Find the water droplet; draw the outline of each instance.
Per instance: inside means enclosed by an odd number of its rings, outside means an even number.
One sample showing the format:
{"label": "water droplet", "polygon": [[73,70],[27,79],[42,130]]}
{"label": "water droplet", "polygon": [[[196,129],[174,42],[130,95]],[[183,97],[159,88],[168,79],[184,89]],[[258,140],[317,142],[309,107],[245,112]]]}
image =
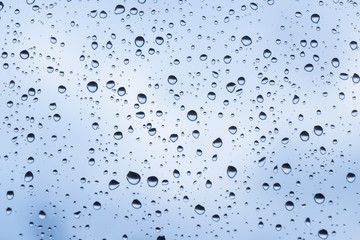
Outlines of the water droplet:
{"label": "water droplet", "polygon": [[252,39],[248,36],[243,36],[241,40],[241,41],[244,46],[248,46],[252,44]]}
{"label": "water droplet", "polygon": [[140,175],[139,174],[135,172],[129,171],[127,175],[127,179],[130,184],[135,185],[139,183],[141,179]]}
{"label": "water droplet", "polygon": [[149,178],[148,176],[147,182],[149,187],[153,187],[157,186],[158,182],[158,178],[154,176],[150,176]]}
{"label": "water droplet", "polygon": [[191,110],[187,113],[187,117],[190,121],[194,121],[197,120],[197,115],[196,111],[192,110]]}
{"label": "water droplet", "polygon": [[227,174],[229,178],[234,178],[237,174],[237,169],[233,166],[228,166],[227,170]]}
{"label": "water droplet", "polygon": [[135,45],[138,47],[142,47],[145,43],[145,39],[141,36],[139,36],[135,38]]}
{"label": "water droplet", "polygon": [[294,203],[292,201],[288,201],[285,203],[285,207],[288,211],[292,211],[294,208]]}
{"label": "water droplet", "polygon": [[315,135],[320,136],[323,134],[323,128],[321,126],[317,125],[315,126],[314,127],[314,131]]}
{"label": "water droplet", "polygon": [[309,72],[313,71],[314,68],[312,64],[306,64],[304,68],[305,70],[305,71]]}
{"label": "water droplet", "polygon": [[88,91],[92,93],[96,92],[98,88],[98,84],[94,81],[92,81],[88,83],[87,86]]}
{"label": "water droplet", "polygon": [[176,84],[177,80],[177,79],[174,75],[170,75],[169,77],[168,75],[168,83],[172,85]]}
{"label": "water droplet", "polygon": [[14,197],[14,192],[12,191],[7,191],[6,196],[8,200],[12,200]]}
{"label": "water droplet", "polygon": [[100,210],[101,208],[101,203],[97,201],[96,200],[93,204],[93,208],[96,210]]}
{"label": "water droplet", "polygon": [[212,144],[214,146],[212,147],[219,148],[223,145],[223,144],[222,140],[220,139],[222,138],[218,138],[214,140]]}
{"label": "water droplet", "polygon": [[262,158],[258,160],[258,165],[259,167],[263,167],[265,165],[266,161],[266,157],[262,157]]}
{"label": "water droplet", "polygon": [[113,137],[117,140],[121,140],[123,137],[123,136],[122,132],[118,131],[114,133]]}
{"label": "water droplet", "polygon": [[356,50],[358,47],[358,43],[355,41],[351,41],[349,45],[350,45],[351,50]]}
{"label": "water droplet", "polygon": [[300,134],[300,139],[303,141],[308,141],[310,137],[308,132],[306,131],[302,131]]}
{"label": "water droplet", "polygon": [[141,202],[137,199],[134,199],[132,202],[132,207],[135,209],[140,209],[142,206]]}
{"label": "water droplet", "polygon": [[312,14],[311,17],[311,21],[316,24],[319,23],[320,19],[320,16],[317,14]]}
{"label": "water droplet", "polygon": [[117,94],[120,96],[124,96],[126,93],[126,89],[123,87],[119,87],[117,91]]}
{"label": "water droplet", "polygon": [[200,206],[199,204],[195,206],[195,209],[194,209],[197,214],[202,215],[205,213],[205,209],[201,204]]}
{"label": "water droplet", "polygon": [[35,135],[33,133],[29,133],[27,136],[27,141],[30,143],[34,142],[35,138]]}
{"label": "water droplet", "polygon": [[20,53],[20,54],[21,59],[25,59],[24,60],[29,58],[29,52],[26,50],[22,50]]}
{"label": "water droplet", "polygon": [[119,182],[113,179],[113,180],[110,181],[108,186],[110,190],[114,190],[118,188],[120,184]]}
{"label": "water droplet", "polygon": [[232,58],[230,55],[226,55],[223,59],[223,60],[225,64],[229,64],[231,62]]}
{"label": "water droplet", "polygon": [[26,173],[24,177],[24,181],[27,182],[31,182],[32,181],[34,177],[32,172],[30,171],[26,172]]}
{"label": "water droplet", "polygon": [[314,200],[317,204],[321,204],[324,203],[325,199],[325,196],[323,194],[319,193],[317,193],[316,195],[315,193]]}
{"label": "water droplet", "polygon": [[42,211],[39,211],[38,217],[43,220],[44,219],[46,218],[46,213],[45,212],[41,210]]}
{"label": "water droplet", "polygon": [[282,163],[281,169],[282,167],[282,171],[286,174],[289,174],[290,173],[292,169],[289,163],[284,163],[283,165]]}
{"label": "water droplet", "polygon": [[141,93],[137,95],[137,99],[140,104],[145,104],[147,100],[147,96],[145,94]]}
{"label": "water droplet", "polygon": [[125,12],[125,7],[122,5],[117,5],[114,10],[114,12],[116,15],[121,14]]}
{"label": "water droplet", "polygon": [[327,239],[328,238],[328,234],[327,230],[323,229],[321,229],[320,231],[319,229],[318,235],[320,239]]}
{"label": "water droplet", "polygon": [[356,177],[357,176],[353,173],[348,173],[346,177],[346,179],[349,183],[353,183],[355,181]]}

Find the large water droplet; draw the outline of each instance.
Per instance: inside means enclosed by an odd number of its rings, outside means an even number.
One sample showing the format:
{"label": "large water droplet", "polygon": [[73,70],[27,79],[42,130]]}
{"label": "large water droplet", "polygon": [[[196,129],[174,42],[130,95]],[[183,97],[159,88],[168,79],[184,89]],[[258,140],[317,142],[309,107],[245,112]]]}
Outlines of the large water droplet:
{"label": "large water droplet", "polygon": [[116,15],[121,14],[125,12],[125,7],[122,5],[117,5],[114,10],[114,12]]}
{"label": "large water droplet", "polygon": [[357,176],[353,173],[348,173],[346,177],[346,179],[349,183],[353,183],[355,181],[356,177]]}
{"label": "large water droplet", "polygon": [[227,170],[227,174],[229,178],[233,178],[235,177],[237,173],[237,169],[233,166],[228,166]]}
{"label": "large water droplet", "polygon": [[323,229],[321,229],[320,231],[319,229],[318,235],[320,239],[327,239],[328,238],[328,234],[327,230]]}
{"label": "large water droplet", "polygon": [[101,203],[97,201],[96,200],[93,204],[93,208],[96,210],[100,210],[101,208]]}
{"label": "large water droplet", "polygon": [[294,203],[292,201],[288,201],[285,203],[285,207],[288,211],[292,211],[294,208]]}
{"label": "large water droplet", "polygon": [[223,144],[222,140],[220,139],[222,138],[218,138],[214,140],[212,144],[214,146],[212,147],[219,148],[223,145]]}
{"label": "large water droplet", "polygon": [[27,136],[27,140],[30,144],[31,143],[35,140],[35,135],[33,133],[29,133]]}
{"label": "large water droplet", "polygon": [[154,176],[150,176],[149,178],[148,176],[147,182],[150,187],[155,187],[158,183],[158,178]]}
{"label": "large water droplet", "polygon": [[21,59],[25,59],[24,60],[29,58],[29,52],[26,50],[22,50],[20,53],[20,54]]}
{"label": "large water droplet", "polygon": [[319,23],[320,19],[320,16],[317,14],[312,14],[311,17],[311,21],[316,24]]}
{"label": "large water droplet", "polygon": [[87,86],[88,91],[92,93],[96,92],[98,88],[98,84],[94,81],[92,81],[88,83]]}
{"label": "large water droplet", "polygon": [[133,203],[131,204],[134,209],[140,209],[142,206],[141,202],[137,199],[135,199],[131,202]]}
{"label": "large water droplet", "polygon": [[169,75],[168,78],[168,83],[172,85],[176,84],[177,80],[177,78],[173,75]]}
{"label": "large water droplet", "polygon": [[110,190],[114,190],[118,188],[120,184],[119,182],[113,179],[113,180],[110,181],[108,186]]}
{"label": "large water droplet", "polygon": [[141,179],[140,175],[139,174],[135,172],[129,171],[127,175],[127,179],[130,184],[135,185],[139,183]]}
{"label": "large water droplet", "polygon": [[241,41],[244,46],[248,46],[252,44],[252,39],[248,36],[243,36],[241,40]]}
{"label": "large water droplet", "polygon": [[145,41],[145,39],[141,36],[139,36],[135,38],[135,45],[138,47],[142,47],[144,45]]}
{"label": "large water droplet", "polygon": [[32,181],[34,177],[32,172],[30,171],[26,172],[26,173],[24,177],[24,181],[27,182],[31,182]]}
{"label": "large water droplet", "polygon": [[113,134],[115,135],[113,135],[116,140],[121,140],[123,137],[123,135],[121,131],[118,131]]}
{"label": "large water droplet", "polygon": [[145,94],[141,93],[137,95],[137,99],[140,104],[145,104],[147,100],[147,96]]}
{"label": "large water droplet", "polygon": [[308,132],[306,131],[302,131],[300,134],[300,139],[303,141],[308,141],[310,137]]}
{"label": "large water droplet", "polygon": [[205,208],[201,205],[199,204],[195,206],[195,209],[194,209],[197,214],[201,215],[205,213]]}
{"label": "large water droplet", "polygon": [[187,117],[190,121],[194,121],[197,120],[197,115],[196,111],[192,110],[191,110],[187,113]]}
{"label": "large water droplet", "polygon": [[314,200],[317,204],[321,204],[324,203],[325,199],[325,196],[323,194],[319,193],[317,193],[316,195],[315,193]]}

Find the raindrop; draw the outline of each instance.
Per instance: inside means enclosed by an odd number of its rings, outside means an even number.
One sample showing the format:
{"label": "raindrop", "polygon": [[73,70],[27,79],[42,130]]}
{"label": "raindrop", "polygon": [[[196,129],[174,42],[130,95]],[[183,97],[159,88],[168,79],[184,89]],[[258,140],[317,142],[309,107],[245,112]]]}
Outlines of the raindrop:
{"label": "raindrop", "polygon": [[141,179],[140,175],[139,174],[135,172],[129,171],[127,175],[127,179],[130,184],[135,185],[139,183]]}
{"label": "raindrop", "polygon": [[303,141],[308,141],[310,137],[308,132],[306,131],[302,131],[300,134],[300,139]]}
{"label": "raindrop", "polygon": [[100,210],[101,208],[101,203],[97,201],[96,200],[93,204],[93,208],[96,210]]}
{"label": "raindrop", "polygon": [[317,14],[312,14],[311,17],[311,21],[316,24],[319,23],[320,19],[320,16]]}
{"label": "raindrop", "polygon": [[317,204],[321,204],[324,203],[325,199],[324,195],[320,193],[317,193],[316,195],[315,193],[314,200]]}
{"label": "raindrop", "polygon": [[313,71],[314,68],[312,64],[307,64],[307,66],[306,64],[304,68],[305,70],[305,71],[309,72]]}
{"label": "raindrop", "polygon": [[176,84],[177,80],[177,79],[174,75],[170,75],[168,78],[168,82],[171,86],[172,85]]}
{"label": "raindrop", "polygon": [[237,173],[237,169],[233,166],[228,166],[227,170],[227,174],[229,178],[233,178],[235,177]]}
{"label": "raindrop", "polygon": [[135,45],[138,47],[142,47],[144,45],[145,41],[145,39],[143,37],[139,36],[135,38]]}
{"label": "raindrop", "polygon": [[45,212],[41,210],[42,211],[39,211],[38,217],[41,219],[45,219],[46,217],[46,213]]}
{"label": "raindrop", "polygon": [[328,234],[327,230],[323,229],[321,229],[320,231],[319,229],[318,235],[320,239],[327,239],[328,238]]}
{"label": "raindrop", "polygon": [[134,209],[140,209],[142,206],[141,202],[137,199],[135,199],[131,202],[133,203],[131,204]]}
{"label": "raindrop", "polygon": [[121,131],[118,131],[114,133],[113,137],[117,140],[119,140],[123,138],[123,135]]}
{"label": "raindrop", "polygon": [[140,104],[145,104],[147,100],[147,96],[145,94],[141,93],[137,95],[137,99]]}
{"label": "raindrop", "polygon": [[114,190],[118,188],[120,184],[119,182],[113,179],[113,180],[110,181],[108,186],[110,190]]}
{"label": "raindrop", "polygon": [[29,58],[29,52],[26,50],[22,50],[20,53],[20,54],[21,59],[25,59],[24,60]]}
{"label": "raindrop", "polygon": [[244,46],[248,46],[252,44],[252,39],[248,36],[243,36],[241,40],[241,41]]}
{"label": "raindrop", "polygon": [[317,125],[315,126],[314,127],[314,131],[315,135],[320,136],[323,134],[323,128],[321,126]]}
{"label": "raindrop", "polygon": [[223,145],[223,144],[222,140],[220,139],[222,138],[218,138],[214,140],[212,144],[214,146],[212,147],[219,148]]}
{"label": "raindrop", "polygon": [[197,214],[202,215],[205,213],[205,209],[201,204],[200,206],[199,204],[195,206],[195,209],[194,209]]}
{"label": "raindrop", "polygon": [[121,14],[125,12],[125,7],[122,5],[117,5],[114,10],[114,12],[116,15]]}
{"label": "raindrop", "polygon": [[191,110],[187,113],[187,117],[190,121],[194,121],[197,120],[197,115],[196,111],[192,110]]}
{"label": "raindrop", "polygon": [[353,173],[348,173],[346,177],[346,179],[349,183],[353,183],[355,181],[356,177],[357,176]]}
{"label": "raindrop", "polygon": [[35,138],[35,135],[33,133],[29,133],[27,136],[27,141],[30,143],[34,142]]}
{"label": "raindrop", "polygon": [[292,201],[288,201],[285,203],[285,207],[288,211],[292,211],[294,208],[294,203]]}
{"label": "raindrop", "polygon": [[158,178],[154,176],[151,176],[147,178],[147,182],[149,187],[155,187],[158,183]]}
{"label": "raindrop", "polygon": [[290,173],[292,169],[289,163],[285,163],[284,164],[283,163],[281,167],[282,171],[286,174],[289,174]]}
{"label": "raindrop", "polygon": [[26,173],[24,177],[24,181],[27,182],[31,182],[32,181],[34,177],[32,172],[30,171],[26,172]]}
{"label": "raindrop", "polygon": [[88,91],[92,93],[96,92],[98,88],[98,84],[94,81],[92,81],[88,83],[87,86]]}

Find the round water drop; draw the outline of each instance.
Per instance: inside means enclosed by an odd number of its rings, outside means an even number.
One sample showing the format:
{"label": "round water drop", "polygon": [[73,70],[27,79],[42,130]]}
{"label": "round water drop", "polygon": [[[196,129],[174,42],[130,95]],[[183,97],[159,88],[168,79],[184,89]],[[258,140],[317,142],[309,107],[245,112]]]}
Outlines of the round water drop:
{"label": "round water drop", "polygon": [[137,99],[140,104],[145,104],[147,100],[147,96],[145,94],[141,93],[137,95]]}
{"label": "round water drop", "polygon": [[117,94],[120,96],[124,96],[126,93],[126,89],[123,87],[119,87],[117,91]]}
{"label": "round water drop", "polygon": [[29,58],[29,52],[26,50],[22,50],[20,53],[20,54],[21,59],[25,59],[24,60]]}
{"label": "round water drop", "polygon": [[29,133],[27,136],[27,141],[30,143],[34,142],[35,138],[35,135],[33,133]]}
{"label": "round water drop", "polygon": [[39,211],[38,217],[41,219],[45,219],[46,217],[46,213],[45,212],[41,210],[42,211]]}
{"label": "round water drop", "polygon": [[227,174],[229,178],[233,178],[235,177],[237,173],[237,169],[233,166],[228,166],[227,170]]}
{"label": "round water drop", "polygon": [[125,12],[125,7],[122,5],[117,5],[114,10],[114,12],[116,15],[121,14]]}
{"label": "round water drop", "polygon": [[214,140],[212,144],[214,146],[212,147],[219,148],[223,145],[222,139],[220,138],[218,138]]}
{"label": "round water drop", "polygon": [[297,104],[300,100],[300,98],[296,95],[294,95],[292,102],[293,104]]}
{"label": "round water drop", "polygon": [[140,175],[139,174],[135,172],[129,171],[127,175],[127,179],[130,184],[135,185],[139,183],[141,179]]}
{"label": "round water drop", "polygon": [[101,203],[97,201],[96,200],[93,204],[93,208],[96,210],[100,210],[101,208]]}
{"label": "round water drop", "polygon": [[243,36],[241,40],[241,41],[244,46],[248,46],[252,44],[252,39],[248,36]]}
{"label": "round water drop", "polygon": [[200,135],[200,132],[198,130],[194,130],[192,133],[193,137],[196,139],[198,139]]}
{"label": "round water drop", "polygon": [[272,53],[269,49],[265,49],[263,53],[264,58],[269,58],[272,54]]}
{"label": "round water drop", "polygon": [[228,130],[231,134],[236,134],[237,130],[237,127],[235,126],[230,126]]}
{"label": "round water drop", "polygon": [[338,68],[340,66],[340,62],[338,58],[333,58],[331,61],[332,66],[336,68]]}
{"label": "round water drop", "polygon": [[135,38],[135,45],[138,47],[142,47],[144,45],[145,41],[145,39],[141,36],[139,36]]}
{"label": "round water drop", "polygon": [[108,89],[112,89],[115,85],[115,82],[113,80],[109,80],[106,84],[106,86]]}
{"label": "round water drop", "polygon": [[317,14],[312,14],[311,17],[311,21],[316,24],[319,23],[320,19],[320,16]]}
{"label": "round water drop", "polygon": [[304,68],[305,70],[305,71],[309,72],[313,71],[314,67],[312,64],[306,64]]}
{"label": "round water drop", "polygon": [[176,134],[171,134],[170,137],[170,141],[172,142],[176,142],[178,138],[178,135]]}
{"label": "round water drop", "polygon": [[294,208],[294,203],[292,201],[288,201],[285,203],[285,207],[288,211],[292,211]]}
{"label": "round water drop", "polygon": [[32,181],[34,177],[32,172],[30,171],[26,172],[26,173],[24,177],[24,181],[27,182],[31,182]]}
{"label": "round water drop", "polygon": [[114,190],[118,188],[120,184],[119,182],[113,179],[113,180],[110,181],[108,186],[110,190]]}
{"label": "round water drop", "polygon": [[259,117],[261,120],[265,120],[267,117],[266,113],[262,112],[260,112],[259,115]]}
{"label": "round water drop", "polygon": [[158,183],[158,178],[154,176],[151,176],[147,178],[147,182],[149,187],[155,187]]}
{"label": "round water drop", "polygon": [[358,43],[355,41],[351,41],[349,44],[349,45],[351,49],[352,50],[356,50],[358,47]]}
{"label": "round water drop", "polygon": [[8,191],[6,195],[6,196],[8,200],[12,200],[14,197],[14,192],[12,191]]}
{"label": "round water drop", "polygon": [[197,214],[202,215],[205,213],[205,209],[202,205],[198,204],[199,205],[196,205],[194,209]]}
{"label": "round water drop", "polygon": [[325,196],[323,194],[319,193],[317,193],[316,195],[315,193],[314,200],[317,204],[321,204],[325,202]]}
{"label": "round water drop", "polygon": [[352,77],[352,81],[356,84],[360,82],[360,76],[358,74],[354,73]]}
{"label": "round water drop", "polygon": [[290,173],[292,169],[289,163],[283,163],[281,168],[282,170],[285,174],[289,174]]}
{"label": "round water drop", "polygon": [[197,112],[193,110],[190,110],[187,114],[187,118],[191,121],[193,121],[197,120]]}
{"label": "round water drop", "polygon": [[168,75],[168,82],[171,86],[172,85],[176,84],[177,80],[177,79],[174,75],[170,75],[169,77]]}
{"label": "round water drop", "polygon": [[98,88],[98,84],[94,81],[92,81],[88,83],[87,86],[88,91],[92,93],[96,92]]}
{"label": "round water drop", "polygon": [[357,176],[353,173],[348,173],[346,177],[346,179],[349,183],[353,183],[355,181],[356,177]]}
{"label": "round water drop", "polygon": [[327,239],[328,238],[328,234],[327,230],[323,229],[321,229],[320,231],[319,229],[318,235],[320,239]]}
{"label": "round water drop", "polygon": [[229,64],[231,62],[232,58],[230,55],[226,55],[223,59],[224,63]]}
{"label": "round water drop", "polygon": [[315,135],[320,136],[323,134],[323,128],[321,126],[317,125],[315,126],[314,127],[314,131]]}
{"label": "round water drop", "polygon": [[135,199],[131,202],[133,203],[131,204],[134,209],[140,209],[142,206],[141,202],[137,199]]}
{"label": "round water drop", "polygon": [[123,138],[123,135],[121,131],[118,131],[113,134],[115,135],[113,135],[116,140],[119,140]]}
{"label": "round water drop", "polygon": [[220,216],[217,214],[216,214],[212,216],[212,220],[216,222],[220,221]]}
{"label": "round water drop", "polygon": [[302,131],[300,134],[300,139],[303,141],[308,141],[310,137],[308,132],[306,131]]}
{"label": "round water drop", "polygon": [[229,82],[226,86],[227,91],[230,93],[231,93],[235,90],[236,86],[237,85],[233,82]]}

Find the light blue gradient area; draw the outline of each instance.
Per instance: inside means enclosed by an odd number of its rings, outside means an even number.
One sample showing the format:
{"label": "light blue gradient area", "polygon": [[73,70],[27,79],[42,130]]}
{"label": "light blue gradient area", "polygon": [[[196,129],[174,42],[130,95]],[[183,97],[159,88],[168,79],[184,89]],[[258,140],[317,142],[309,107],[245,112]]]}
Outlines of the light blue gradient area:
{"label": "light blue gradient area", "polygon": [[[0,47],[3,54],[1,58],[0,119],[0,239],[127,239],[131,240],[154,239],[164,235],[166,239],[243,239],[247,240],[270,239],[321,239],[318,234],[321,229],[327,229],[329,239],[359,239],[359,178],[351,183],[345,178],[349,172],[358,176],[359,143],[360,135],[359,116],[351,112],[359,109],[359,85],[351,77],[359,73],[359,50],[350,48],[350,41],[359,42],[359,8],[356,3],[335,1],[147,1],[142,4],[137,1],[27,1],[4,1],[0,15]],[[141,175],[140,184],[131,185],[125,177],[130,170]],[[148,176],[156,176],[160,181],[154,189],[147,185]],[[96,81],[99,89],[91,94],[87,88],[87,82]],[[147,103],[136,106],[138,93],[147,95]],[[111,191],[107,185],[113,178],[121,183],[117,189]],[[227,174],[228,165],[236,167],[237,175],[231,179]],[[146,44],[139,48],[134,43],[136,36],[143,36]],[[198,116],[197,121],[189,121],[186,114],[194,109]],[[315,193],[322,193],[326,200],[320,204],[314,201]],[[113,11],[118,4],[125,7],[125,13],[116,15]],[[242,36],[249,36],[253,43],[246,47],[241,42]],[[25,183],[24,176],[29,170],[34,174],[34,180]],[[202,216],[193,210],[198,203],[206,209]],[[131,202],[137,198],[142,204],[141,209],[133,209]],[[301,141],[300,134],[304,130],[310,134],[309,141]],[[220,137],[223,144],[220,148],[213,147],[211,142]],[[323,134],[319,137],[313,132],[316,125],[322,126]],[[31,56],[24,61],[19,55],[22,50],[27,50]],[[167,80],[169,75],[177,76],[177,83],[171,86]],[[290,163],[291,172],[285,175],[281,166]],[[233,93],[226,88],[229,81],[237,84]],[[26,139],[29,133],[35,133],[35,142],[29,143]],[[116,94],[119,87],[126,87],[125,97]],[[117,141],[112,134],[120,130],[124,137]],[[289,200],[295,204],[290,212],[284,207]],[[317,24],[310,19],[313,13],[321,17]],[[339,58],[340,67],[333,67],[332,58]],[[113,90],[106,87],[108,80],[116,82]],[[315,69],[308,73],[303,67],[310,63]],[[175,133],[180,138],[172,143],[169,136]],[[101,209],[95,210],[92,204],[97,201],[101,203]],[[37,92],[24,100],[31,87]],[[198,140],[191,135],[194,130],[201,132]],[[263,57],[265,48],[272,52],[269,58]],[[63,95],[57,90],[60,85],[67,87]],[[231,135],[229,126],[237,126],[237,132]],[[208,98],[208,92],[216,93],[215,101]],[[267,113],[265,121],[258,118],[261,112]],[[14,191],[14,197],[9,201],[7,191]],[[160,36],[165,42],[160,45],[154,40]],[[237,83],[239,76],[247,81],[242,85]],[[41,210],[47,214],[44,220],[38,216]],[[156,134],[152,136],[147,131],[156,127]],[[226,55],[231,56],[230,64],[223,61]],[[135,115],[144,111],[145,116],[142,120]],[[180,171],[180,177],[174,178],[174,169]],[[263,166],[257,162],[264,156],[266,160]],[[344,81],[340,77],[341,72],[349,75]],[[61,116],[60,121],[54,121],[54,113]],[[300,99],[298,103],[292,103],[296,94]],[[93,60],[99,61],[98,68],[91,64]],[[199,60],[202,54],[208,55],[205,61]],[[212,187],[206,188],[207,179],[212,182]],[[274,184],[280,184],[282,189],[274,190]],[[263,183],[269,183],[269,190],[264,190]],[[215,214],[220,216],[219,222],[212,219]],[[50,103],[56,103],[56,109],[51,110]],[[96,122],[100,126],[96,130],[91,126]],[[290,139],[286,145],[281,142],[284,138]],[[92,48],[93,41],[98,43],[97,49]],[[107,46],[108,40],[113,44],[111,50]],[[36,160],[32,163],[27,160],[30,156]],[[88,165],[92,157],[96,164]],[[311,224],[304,223],[308,217]]]}

